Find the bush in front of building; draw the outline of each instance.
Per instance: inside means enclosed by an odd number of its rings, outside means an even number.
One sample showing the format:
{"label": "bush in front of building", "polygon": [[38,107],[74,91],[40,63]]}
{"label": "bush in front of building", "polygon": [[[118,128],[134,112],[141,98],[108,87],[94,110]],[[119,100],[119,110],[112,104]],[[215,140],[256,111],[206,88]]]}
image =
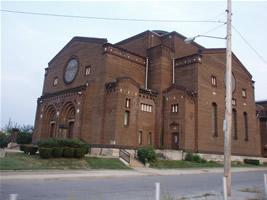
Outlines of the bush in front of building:
{"label": "bush in front of building", "polygon": [[207,161],[199,156],[199,155],[191,153],[192,152],[188,152],[188,154],[187,152],[184,160],[187,161],[200,163],[204,163],[207,162]]}
{"label": "bush in front of building", "polygon": [[260,165],[260,161],[256,159],[244,159],[244,163],[247,164],[256,165]]}
{"label": "bush in front of building", "polygon": [[37,144],[39,148],[43,147],[45,148],[49,148],[58,147],[59,145],[57,140],[53,138],[49,138],[47,139],[43,139],[38,141]]}
{"label": "bush in front of building", "polygon": [[23,144],[24,145],[20,145],[22,146],[20,147],[25,154],[29,154],[30,149],[27,145]]}
{"label": "bush in front of building", "polygon": [[54,149],[50,148],[41,147],[40,149],[39,147],[39,152],[40,158],[47,159],[47,158],[51,158],[52,156],[52,150]]}
{"label": "bush in front of building", "polygon": [[82,157],[89,152],[90,145],[80,140],[76,139],[60,139],[48,138],[50,139],[45,139],[39,140],[37,144],[38,144],[39,148],[51,148],[52,150],[52,157],[64,157],[69,158],[73,157],[80,158]]}
{"label": "bush in front of building", "polygon": [[34,145],[33,145],[29,144],[31,145],[26,145],[26,149],[27,149],[30,155],[35,155],[38,150],[38,147]]}
{"label": "bush in front of building", "polygon": [[23,151],[24,153],[24,149],[25,145],[21,144],[19,147],[20,151]]}
{"label": "bush in front of building", "polygon": [[145,147],[142,147],[138,149],[137,154],[138,158],[141,162],[145,164],[148,163],[152,163],[156,161],[156,153],[153,147],[149,146]]}
{"label": "bush in front of building", "polygon": [[20,146],[20,150],[24,152],[26,154],[35,155],[38,150],[38,147],[34,145],[30,144],[21,144]]}
{"label": "bush in front of building", "polygon": [[73,148],[75,149],[74,153],[74,157],[76,158],[80,158],[84,157],[85,153],[85,152],[84,148],[80,148],[82,147],[78,148]]}
{"label": "bush in front of building", "polygon": [[63,157],[70,158],[74,157],[75,149],[71,147],[64,147],[63,150]]}
{"label": "bush in front of building", "polygon": [[29,153],[27,148],[25,147],[26,145],[25,144],[21,144],[19,148],[20,148],[20,151],[22,151],[26,154],[28,154]]}
{"label": "bush in front of building", "polygon": [[89,153],[90,145],[82,141],[81,145],[80,143],[80,148],[84,149],[83,150],[83,153],[86,154],[88,154]]}
{"label": "bush in front of building", "polygon": [[61,147],[53,147],[52,152],[52,156],[58,158],[63,156],[63,148]]}

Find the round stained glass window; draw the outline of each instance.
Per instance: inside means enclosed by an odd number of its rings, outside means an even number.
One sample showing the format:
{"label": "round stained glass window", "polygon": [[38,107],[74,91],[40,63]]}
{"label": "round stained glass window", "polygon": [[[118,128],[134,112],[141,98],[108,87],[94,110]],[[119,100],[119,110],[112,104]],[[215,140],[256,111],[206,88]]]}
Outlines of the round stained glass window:
{"label": "round stained glass window", "polygon": [[71,59],[68,63],[65,70],[64,79],[66,83],[71,83],[74,79],[78,71],[78,61],[75,59]]}

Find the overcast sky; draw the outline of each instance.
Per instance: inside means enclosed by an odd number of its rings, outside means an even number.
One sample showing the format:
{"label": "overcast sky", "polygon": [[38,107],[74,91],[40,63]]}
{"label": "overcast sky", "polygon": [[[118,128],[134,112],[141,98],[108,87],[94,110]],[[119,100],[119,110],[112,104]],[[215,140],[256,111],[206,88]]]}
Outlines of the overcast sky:
{"label": "overcast sky", "polygon": [[[47,64],[64,45],[74,36],[96,37],[107,38],[111,44],[131,36],[147,30],[157,30],[176,31],[188,37],[203,34],[220,24],[214,23],[169,23],[147,22],[110,21],[98,20],[65,18],[17,14],[1,12],[1,126],[5,125],[10,118],[19,124],[34,124],[37,98],[41,96],[44,74],[44,70],[47,66]],[[1,9],[48,13],[74,15],[119,18],[158,19],[187,20],[225,20],[226,1],[208,1],[204,2],[196,1],[176,2],[172,1],[120,2],[62,2],[46,2],[1,2]],[[267,47],[266,43],[267,29],[266,23],[267,17],[267,1],[256,2],[233,2],[233,24],[253,47],[258,51],[265,60],[267,60]],[[255,96],[257,100],[267,99],[267,64],[258,57],[246,44],[233,29],[233,50],[252,75],[256,83]],[[219,40],[198,38],[197,42],[206,47],[225,47],[225,41]],[[213,31],[206,34],[211,35],[224,37],[226,27],[223,26]]]}

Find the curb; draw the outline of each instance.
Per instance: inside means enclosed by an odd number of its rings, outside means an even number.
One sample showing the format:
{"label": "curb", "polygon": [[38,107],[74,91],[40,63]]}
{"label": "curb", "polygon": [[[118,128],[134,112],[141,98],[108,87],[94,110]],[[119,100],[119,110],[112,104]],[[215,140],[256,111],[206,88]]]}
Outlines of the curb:
{"label": "curb", "polygon": [[[61,179],[84,178],[99,178],[114,177],[114,178],[118,177],[141,176],[157,176],[180,175],[198,174],[215,173],[223,173],[223,168],[209,169],[180,169],[182,170],[173,169],[163,170],[147,168],[136,168],[132,170],[103,170],[81,171],[63,171],[65,170],[59,171],[60,170],[54,171],[0,171],[1,180],[21,180],[44,179],[42,180],[49,179]],[[263,171],[267,172],[266,168],[236,168],[232,169],[232,173],[240,172]]]}

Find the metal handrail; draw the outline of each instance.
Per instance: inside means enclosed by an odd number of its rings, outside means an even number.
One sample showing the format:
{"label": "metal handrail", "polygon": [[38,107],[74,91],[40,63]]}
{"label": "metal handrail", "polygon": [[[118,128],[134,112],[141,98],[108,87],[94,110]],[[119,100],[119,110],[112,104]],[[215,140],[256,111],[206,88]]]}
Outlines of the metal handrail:
{"label": "metal handrail", "polygon": [[121,158],[128,163],[130,163],[130,153],[123,149],[120,149],[119,152],[119,157]]}

